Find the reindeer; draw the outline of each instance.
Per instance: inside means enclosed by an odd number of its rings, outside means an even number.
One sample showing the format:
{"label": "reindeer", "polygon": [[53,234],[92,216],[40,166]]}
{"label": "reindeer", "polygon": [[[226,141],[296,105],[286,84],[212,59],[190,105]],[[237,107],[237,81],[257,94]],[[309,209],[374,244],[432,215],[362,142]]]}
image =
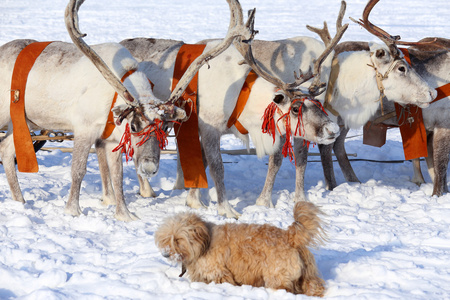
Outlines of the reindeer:
{"label": "reindeer", "polygon": [[[65,212],[76,217],[82,213],[79,204],[79,198],[81,182],[86,172],[86,166],[89,150],[94,143],[98,146],[101,159],[106,159],[103,155],[110,144],[122,142],[119,146],[134,160],[140,175],[147,178],[157,173],[159,162],[159,149],[163,147],[166,141],[166,130],[175,120],[183,120],[187,117],[184,110],[175,106],[174,101],[180,97],[189,82],[202,64],[227,47],[235,36],[243,34],[245,39],[251,36],[241,28],[231,27],[233,37],[227,36],[227,41],[201,56],[193,63],[166,101],[162,101],[153,94],[150,83],[138,63],[124,47],[116,43],[101,44],[90,47],[83,40],[84,35],[78,29],[78,9],[84,1],[71,0],[66,8],[65,19],[68,32],[74,43],[54,42],[47,46],[37,59],[28,77],[25,109],[28,126],[33,130],[45,129],[74,132],[74,146],[72,164],[72,182]],[[14,163],[15,148],[13,138],[13,129],[9,110],[10,96],[5,93],[0,96],[0,128],[7,125],[8,129],[6,136],[0,142],[0,152],[13,200],[25,203],[18,181]],[[0,47],[0,71],[3,75],[0,80],[0,90],[7,91],[11,88],[11,75],[17,55],[34,40],[15,40]],[[129,221],[137,218],[127,209],[123,195],[122,181],[123,171],[119,152],[108,156],[111,163],[111,171],[115,173],[112,179],[116,208],[115,217],[120,220]],[[116,118],[115,122],[116,128],[107,142],[101,140],[115,91],[119,96],[112,110]],[[122,83],[119,78],[128,72],[132,73]]]}
{"label": "reindeer", "polygon": [[[181,96],[195,73],[197,73],[201,66],[207,62],[210,64],[210,61],[229,47],[235,38],[240,37],[245,40],[251,39],[254,33],[253,28],[249,28],[253,23],[254,15],[250,16],[246,24],[243,23],[243,19],[238,17],[242,15],[240,5],[237,0],[227,0],[230,10],[230,22],[228,31],[226,37],[219,43],[210,49],[206,49],[204,53],[190,65],[186,72],[169,97],[170,102],[174,102]],[[118,174],[114,171],[118,163],[117,159],[114,159],[112,150],[115,144],[105,143],[105,140],[97,140],[96,147],[99,161],[99,165],[102,181],[103,200],[101,204],[108,205],[115,205],[113,184],[111,186],[111,179]],[[140,190],[139,192],[142,197],[156,197],[156,194],[147,180],[137,171],[137,176],[139,183]],[[159,77],[157,68],[146,72],[152,83],[156,83],[155,90],[158,91],[161,84],[166,87],[167,82],[162,82],[154,79]],[[140,68],[146,69],[146,63],[140,63]],[[158,95],[162,97],[168,97],[169,94]],[[156,157],[159,162],[159,151]],[[189,81],[184,79],[189,77]],[[154,74],[150,73],[157,72]]]}
{"label": "reindeer", "polygon": [[[334,141],[339,129],[325,114],[317,101],[312,98],[324,91],[321,81],[320,66],[345,32],[347,25],[342,27],[329,47],[321,47],[313,52],[307,51],[298,54],[299,61],[306,56],[308,64],[301,66],[309,69],[312,60],[316,59],[314,70],[310,69],[306,74],[301,73],[288,84],[258,67],[249,50],[249,43],[237,42],[209,63],[208,68],[202,67],[199,72],[198,110],[199,114],[199,132],[205,160],[210,169],[210,173],[214,181],[218,197],[218,212],[222,215],[236,218],[240,215],[231,207],[226,198],[224,182],[224,168],[220,153],[220,136],[227,133],[233,133],[248,144],[249,135],[255,145],[258,156],[273,154],[280,146],[284,135],[296,132],[298,126],[302,127],[301,133],[304,139],[314,142],[327,143]],[[163,97],[169,94],[176,54],[183,43],[179,41],[138,38],[126,40],[121,42],[143,66],[144,71],[155,85],[154,92],[156,96]],[[227,122],[232,112],[245,79],[251,68],[260,76],[254,84],[247,103],[238,120],[250,134],[242,135],[235,127],[227,128]],[[285,122],[279,122],[278,129],[270,135],[262,133],[262,118],[266,108],[272,103],[277,106],[272,119],[276,120],[289,118],[291,122],[290,126],[285,126]],[[200,197],[199,189],[191,188],[188,194],[186,202],[188,206],[196,208],[203,206]],[[300,86],[313,77],[317,79],[312,82],[308,92],[301,91]],[[213,47],[221,41],[208,41],[206,49]],[[178,184],[181,178],[180,172],[177,179]],[[239,19],[243,19],[241,10]],[[245,63],[242,62],[245,55]]]}
{"label": "reindeer", "polygon": [[[379,0],[371,0],[365,7],[362,20],[357,22],[371,33],[383,39],[391,47],[398,45],[410,46],[408,50],[413,68],[431,86],[436,88],[450,82],[450,75],[447,67],[450,63],[450,55],[448,51],[450,44],[450,40],[442,38],[426,38],[414,43],[400,41],[398,37],[392,37],[386,32],[371,23],[368,19],[370,12]],[[446,176],[448,167],[450,148],[449,138],[450,134],[450,122],[448,118],[450,111],[450,103],[447,97],[431,104],[422,110],[424,123],[427,132],[428,148],[428,156],[426,160],[430,176],[434,183],[432,195],[440,196],[448,191]],[[344,142],[348,129],[342,131],[334,144],[323,146],[321,150],[321,155],[326,183],[329,189],[333,189],[336,185],[331,158],[331,148],[335,153],[346,180],[356,182],[360,182],[351,166],[345,151]],[[368,44],[363,42],[346,42],[336,47],[336,52],[343,52],[350,48],[366,53],[370,50]],[[413,182],[419,184],[424,182],[420,169],[419,159],[413,160],[414,172]],[[375,113],[363,106],[362,115],[369,116],[371,121],[379,120],[382,113],[380,109]],[[345,109],[341,109],[342,106],[336,106],[336,110],[340,115],[344,123],[350,127],[355,127],[348,119]],[[391,111],[395,112],[392,101],[384,101],[383,114],[389,116]],[[383,118],[382,123],[391,126],[398,126],[397,117]],[[347,100],[340,98],[343,102]]]}
{"label": "reindeer", "polygon": [[[332,90],[332,95],[344,100],[336,104],[341,110],[345,110],[348,115],[347,120],[352,121],[355,127],[366,123],[371,113],[375,112],[379,105],[380,92],[376,80],[376,73],[385,74],[390,68],[390,76],[383,81],[385,96],[403,105],[412,104],[425,108],[436,97],[436,92],[412,69],[408,65],[404,59],[400,57],[398,50],[389,43],[385,45],[372,43],[370,52],[363,53],[357,50],[349,49],[344,53],[338,55],[340,71]],[[273,42],[263,41],[254,43],[253,47],[260,58],[259,62],[266,68],[282,77],[289,73],[289,68],[296,69],[298,61],[292,59],[297,53],[305,51],[305,47],[310,51],[317,42],[314,38],[296,37]],[[306,201],[304,190],[304,178],[307,160],[307,148],[302,138],[294,138],[294,145],[296,172],[296,185],[294,201]],[[269,157],[269,165],[265,183],[263,189],[256,202],[259,205],[273,207],[271,196],[275,177],[282,163],[282,155],[279,151]],[[325,44],[329,44],[331,38],[325,21],[323,30],[308,26],[306,27],[319,35]],[[340,135],[334,143],[324,144],[319,144],[319,149],[343,144]],[[337,23],[339,29],[345,9],[344,2]],[[283,60],[279,59],[281,51],[289,51],[289,55]],[[341,119],[329,114],[331,118],[341,123]],[[346,156],[345,152],[336,154],[338,158]],[[348,128],[343,127],[340,132],[347,132]],[[359,112],[369,111],[364,115]],[[330,68],[331,63],[324,67]],[[373,66],[371,69],[368,64]]]}

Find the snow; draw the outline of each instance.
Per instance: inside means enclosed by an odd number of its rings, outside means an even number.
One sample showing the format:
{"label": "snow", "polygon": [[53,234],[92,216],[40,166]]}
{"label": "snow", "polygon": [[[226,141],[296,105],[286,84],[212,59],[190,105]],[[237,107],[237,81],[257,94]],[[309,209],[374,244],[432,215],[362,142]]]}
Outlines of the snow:
{"label": "snow", "polygon": [[[141,219],[127,224],[113,219],[114,207],[101,207],[101,185],[96,156],[90,154],[87,174],[82,185],[80,202],[84,215],[76,218],[64,214],[64,206],[70,186],[71,155],[60,151],[38,151],[40,170],[37,174],[18,173],[19,179],[27,204],[13,202],[3,170],[0,166],[0,299],[302,299],[306,296],[248,286],[237,287],[229,284],[207,284],[191,282],[186,277],[178,278],[181,268],[164,259],[154,244],[154,232],[167,216],[190,209],[184,205],[187,191],[172,190],[176,172],[176,155],[162,155],[160,171],[150,182],[159,196],[147,200],[137,195],[138,183],[132,163],[124,164],[124,190],[129,209]],[[388,163],[353,161],[353,166],[362,183],[346,183],[336,162],[334,166],[339,187],[332,191],[325,190],[320,159],[311,155],[306,174],[305,187],[309,201],[319,205],[326,214],[329,241],[314,253],[320,270],[327,285],[326,299],[450,299],[450,195],[431,197],[432,187],[428,173],[424,175],[428,183],[419,187],[410,182],[412,175],[412,162]],[[80,10],[80,29],[88,34],[87,42],[93,44],[140,36],[179,39],[189,42],[224,36],[228,25],[228,7],[225,1],[193,0],[148,1],[87,0]],[[218,223],[231,222],[269,223],[284,229],[291,223],[296,170],[286,158],[275,183],[273,197],[275,208],[271,209],[253,205],[263,186],[266,172],[267,157],[224,155],[227,193],[230,202],[242,216],[237,222],[217,215],[215,190],[210,177],[210,188],[202,191],[202,198],[210,207],[198,211],[206,220]],[[321,26],[323,20],[327,20],[332,31],[340,0],[318,0],[312,2],[288,0],[241,0],[244,11],[257,6],[256,27],[260,32],[258,39],[274,40],[299,35],[313,36],[304,25]],[[0,45],[13,39],[27,38],[70,41],[63,20],[66,0],[1,0],[0,5]],[[392,7],[399,2],[384,0],[374,10],[372,19],[386,30],[409,41],[429,36],[448,36],[450,7],[447,0],[411,1]],[[403,159],[400,135],[395,128],[388,132],[387,144],[380,149],[362,145],[362,130],[352,130],[346,143],[348,153],[356,153],[358,158],[390,161]],[[377,40],[353,22],[342,40]],[[360,18],[366,0],[349,0],[346,16]],[[243,148],[239,140],[226,135],[222,140],[223,149]],[[71,147],[70,141],[56,146]],[[310,148],[311,152],[318,152],[317,146]],[[175,147],[172,139],[168,148]]]}

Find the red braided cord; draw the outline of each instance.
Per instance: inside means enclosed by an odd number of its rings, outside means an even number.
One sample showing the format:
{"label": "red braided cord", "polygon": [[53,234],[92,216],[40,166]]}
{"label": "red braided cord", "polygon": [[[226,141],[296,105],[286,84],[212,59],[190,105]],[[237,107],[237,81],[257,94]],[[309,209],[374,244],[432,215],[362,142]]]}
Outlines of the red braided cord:
{"label": "red braided cord", "polygon": [[130,126],[128,122],[126,125],[125,131],[120,141],[118,146],[111,151],[115,152],[121,150],[121,153],[125,153],[127,163],[130,158],[130,161],[134,153],[134,150],[131,144],[131,137]]}
{"label": "red braided cord", "polygon": [[144,129],[137,133],[132,134],[138,137],[141,137],[141,139],[136,145],[136,146],[140,146],[144,144],[151,136],[155,136],[158,140],[160,149],[165,149],[165,146],[166,148],[168,142],[166,133],[163,129],[163,121],[159,120],[160,119],[155,119],[155,123],[147,126]]}
{"label": "red braided cord", "polygon": [[275,132],[276,126],[274,116],[276,111],[278,107],[277,106],[274,102],[271,102],[267,107],[262,118],[263,119],[262,130],[263,133],[267,133],[273,137],[273,143],[275,143]]}
{"label": "red braided cord", "polygon": [[291,141],[292,135],[291,127],[290,112],[290,108],[289,111],[281,117],[280,118],[280,119],[284,117],[285,117],[286,139],[282,149],[282,153],[284,157],[290,156],[289,157],[289,159],[292,163],[294,159],[293,148]]}
{"label": "red braided cord", "polygon": [[158,140],[160,149],[164,149],[167,145],[168,142],[167,137],[167,133],[163,129],[163,121],[155,118],[155,123],[149,125],[139,132],[135,133],[130,133],[130,126],[128,122],[126,125],[125,131],[118,146],[111,151],[115,152],[121,150],[121,153],[125,153],[126,161],[131,160],[134,153],[134,150],[131,143],[131,135],[141,137],[140,141],[136,143],[136,147],[142,146],[151,136],[155,136]]}

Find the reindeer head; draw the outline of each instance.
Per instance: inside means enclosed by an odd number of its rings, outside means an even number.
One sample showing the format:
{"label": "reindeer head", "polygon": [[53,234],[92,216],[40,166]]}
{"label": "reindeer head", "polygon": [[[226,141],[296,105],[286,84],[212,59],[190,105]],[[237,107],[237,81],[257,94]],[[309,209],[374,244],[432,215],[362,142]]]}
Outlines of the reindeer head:
{"label": "reindeer head", "polygon": [[400,36],[393,36],[370,22],[368,18],[373,8],[380,0],[370,0],[367,4],[363,12],[363,17],[358,21],[350,18],[355,22],[362,26],[370,33],[376,36],[386,44],[385,48],[378,45],[371,45],[370,50],[370,55],[372,63],[371,67],[373,67],[376,73],[377,82],[380,92],[380,100],[385,96],[389,99],[403,105],[412,104],[423,108],[428,107],[430,102],[437,96],[436,91],[429,86],[414,70],[405,60],[397,45],[416,45],[431,44],[437,41],[419,42],[404,42],[400,41]]}
{"label": "reindeer head", "polygon": [[[300,137],[308,141],[326,144],[333,142],[337,136],[339,129],[338,125],[331,121],[328,117],[319,101],[314,98],[324,92],[326,83],[320,82],[320,69],[321,65],[337,44],[347,28],[348,24],[343,25],[338,21],[338,29],[335,37],[332,39],[323,52],[315,61],[313,70],[310,68],[305,74],[300,70],[299,74],[294,73],[295,80],[291,83],[286,83],[276,76],[268,73],[259,66],[253,56],[251,45],[251,40],[245,41],[235,42],[235,46],[244,58],[245,61],[258,75],[274,85],[276,90],[273,97],[273,101],[267,108],[264,115],[264,119],[262,131],[273,136],[274,142],[277,132],[281,135],[286,135],[286,141],[283,147],[283,155],[293,157],[292,153],[291,136]],[[306,82],[314,77],[308,91],[301,90],[300,85]],[[340,14],[337,20],[342,20],[342,16],[345,11],[345,2],[343,2]],[[254,14],[254,10],[249,12],[250,15]]]}

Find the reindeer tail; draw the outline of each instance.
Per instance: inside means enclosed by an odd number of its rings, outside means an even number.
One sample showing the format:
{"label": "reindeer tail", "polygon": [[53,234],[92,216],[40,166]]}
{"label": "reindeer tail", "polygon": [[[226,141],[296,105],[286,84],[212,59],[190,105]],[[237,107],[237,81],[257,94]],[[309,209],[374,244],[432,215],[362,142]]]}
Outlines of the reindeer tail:
{"label": "reindeer tail", "polygon": [[294,209],[294,223],[288,227],[289,242],[294,248],[309,247],[316,247],[323,243],[326,238],[325,233],[322,227],[322,222],[319,215],[323,214],[317,206],[309,202],[302,201],[295,204]]}

